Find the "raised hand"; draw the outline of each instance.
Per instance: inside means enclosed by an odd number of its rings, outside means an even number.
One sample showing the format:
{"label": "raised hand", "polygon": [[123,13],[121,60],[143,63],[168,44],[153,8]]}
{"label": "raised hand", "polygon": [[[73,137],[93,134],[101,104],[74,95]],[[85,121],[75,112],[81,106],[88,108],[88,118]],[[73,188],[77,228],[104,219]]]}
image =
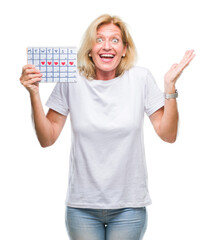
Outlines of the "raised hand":
{"label": "raised hand", "polygon": [[175,90],[175,84],[177,80],[182,73],[183,71],[189,64],[195,56],[194,51],[195,50],[187,50],[183,58],[180,62],[179,64],[173,64],[169,71],[165,74],[164,78],[165,90],[166,93],[173,93]]}

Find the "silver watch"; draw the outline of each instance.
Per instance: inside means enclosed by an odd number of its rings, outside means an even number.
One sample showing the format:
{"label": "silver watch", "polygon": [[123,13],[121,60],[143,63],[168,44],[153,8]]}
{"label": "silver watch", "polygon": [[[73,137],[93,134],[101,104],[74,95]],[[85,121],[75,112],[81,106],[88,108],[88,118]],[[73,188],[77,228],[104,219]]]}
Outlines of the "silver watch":
{"label": "silver watch", "polygon": [[170,94],[164,93],[165,100],[166,99],[174,99],[178,97],[178,93],[177,88],[175,92],[176,93]]}

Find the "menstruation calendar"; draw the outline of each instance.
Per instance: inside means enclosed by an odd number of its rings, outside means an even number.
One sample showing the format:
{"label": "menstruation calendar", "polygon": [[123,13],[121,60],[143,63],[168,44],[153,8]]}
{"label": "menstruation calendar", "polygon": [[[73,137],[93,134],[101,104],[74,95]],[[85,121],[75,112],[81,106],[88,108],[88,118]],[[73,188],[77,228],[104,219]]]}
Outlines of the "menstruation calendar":
{"label": "menstruation calendar", "polygon": [[60,82],[73,82],[73,83],[77,82],[77,48],[75,47],[28,47],[27,50],[28,64],[31,64],[35,66],[43,74],[41,82],[45,83]]}

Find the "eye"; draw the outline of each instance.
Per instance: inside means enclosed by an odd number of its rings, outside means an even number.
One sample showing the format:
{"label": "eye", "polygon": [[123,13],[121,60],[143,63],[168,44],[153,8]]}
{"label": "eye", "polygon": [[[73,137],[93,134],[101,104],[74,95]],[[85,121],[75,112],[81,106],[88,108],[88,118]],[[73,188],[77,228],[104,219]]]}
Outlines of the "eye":
{"label": "eye", "polygon": [[98,43],[100,43],[104,40],[100,37],[96,39],[97,44]]}
{"label": "eye", "polygon": [[119,41],[119,39],[115,38],[113,38],[112,41],[114,43],[118,43]]}

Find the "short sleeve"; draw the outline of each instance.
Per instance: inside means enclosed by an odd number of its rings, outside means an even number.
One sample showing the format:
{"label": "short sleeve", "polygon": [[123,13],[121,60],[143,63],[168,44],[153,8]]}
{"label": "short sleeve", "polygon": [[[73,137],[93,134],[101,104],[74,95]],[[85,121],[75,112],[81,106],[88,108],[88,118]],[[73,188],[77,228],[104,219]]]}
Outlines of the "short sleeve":
{"label": "short sleeve", "polygon": [[67,83],[57,83],[54,88],[51,94],[46,103],[46,106],[63,115],[67,116],[69,112],[68,101],[68,87]]}
{"label": "short sleeve", "polygon": [[153,76],[149,70],[146,77],[146,78],[145,95],[145,111],[148,116],[149,116],[153,113],[165,105],[165,100],[164,96],[162,92],[157,85]]}

